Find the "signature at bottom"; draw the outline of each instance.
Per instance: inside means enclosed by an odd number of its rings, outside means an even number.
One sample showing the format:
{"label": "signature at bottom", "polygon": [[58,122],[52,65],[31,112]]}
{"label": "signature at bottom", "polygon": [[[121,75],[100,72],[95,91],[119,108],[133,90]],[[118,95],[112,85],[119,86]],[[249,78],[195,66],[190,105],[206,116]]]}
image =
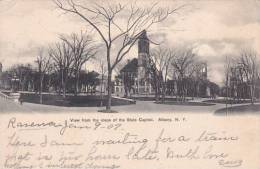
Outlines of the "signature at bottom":
{"label": "signature at bottom", "polygon": [[238,167],[242,165],[243,161],[244,160],[225,160],[221,159],[223,160],[219,160],[219,165],[223,166],[224,167]]}

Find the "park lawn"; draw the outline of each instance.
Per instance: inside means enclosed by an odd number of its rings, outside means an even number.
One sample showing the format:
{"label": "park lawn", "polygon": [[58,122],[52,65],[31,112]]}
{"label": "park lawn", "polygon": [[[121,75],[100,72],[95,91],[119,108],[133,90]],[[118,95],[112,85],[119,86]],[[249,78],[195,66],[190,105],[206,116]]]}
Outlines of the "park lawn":
{"label": "park lawn", "polygon": [[260,104],[256,103],[258,104],[252,104],[242,105],[234,106],[226,108],[224,108],[220,109],[215,112],[217,114],[231,113],[238,114],[236,113],[240,114],[243,113],[241,114],[252,113],[256,113],[260,115]]}
{"label": "park lawn", "polygon": [[[43,94],[43,104],[47,105],[51,105],[67,107],[96,107],[105,106],[107,101],[107,96],[103,96],[102,99],[100,95],[80,95],[76,96],[72,95],[67,95],[64,99],[61,95],[55,94]],[[32,93],[21,93],[21,100],[24,102],[39,104],[39,102],[40,98],[38,94]],[[131,100],[122,99],[120,98],[116,98],[112,97],[112,106],[135,104],[135,102]]]}
{"label": "park lawn", "polygon": [[222,99],[213,99],[211,100],[205,100],[202,102],[208,103],[212,103],[227,104],[238,104],[251,103],[251,100],[247,99],[248,100],[232,100],[228,99],[230,100]]}
{"label": "park lawn", "polygon": [[212,103],[200,102],[191,102],[189,101],[185,102],[171,101],[160,102],[162,101],[158,102],[154,102],[157,104],[161,104],[172,105],[189,106],[211,106],[216,105]]}

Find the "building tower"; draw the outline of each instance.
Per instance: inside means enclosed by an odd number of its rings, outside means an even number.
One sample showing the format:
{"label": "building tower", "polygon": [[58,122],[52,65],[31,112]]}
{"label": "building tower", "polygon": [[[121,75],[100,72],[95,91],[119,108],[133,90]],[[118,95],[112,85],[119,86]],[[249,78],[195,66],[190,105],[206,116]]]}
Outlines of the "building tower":
{"label": "building tower", "polygon": [[203,64],[202,70],[201,68],[202,78],[203,80],[207,80],[207,63],[203,63],[202,66]]}
{"label": "building tower", "polygon": [[0,61],[0,89],[2,86],[2,63]]}
{"label": "building tower", "polygon": [[0,61],[0,76],[2,72],[2,63]]}
{"label": "building tower", "polygon": [[210,87],[208,82],[208,78],[207,75],[208,77],[207,63],[205,63],[207,62],[203,63],[203,66],[201,71],[202,75],[202,80],[203,80],[205,84],[204,88],[205,87],[203,94],[204,95],[207,97],[211,96]]}
{"label": "building tower", "polygon": [[143,30],[140,36],[139,35],[138,46],[138,72],[137,79],[138,93],[147,93],[152,91],[150,91],[151,89],[150,84],[148,84],[148,80],[147,82],[148,76],[146,70],[148,62],[149,52],[149,46],[150,46],[148,37],[147,36],[146,30]]}

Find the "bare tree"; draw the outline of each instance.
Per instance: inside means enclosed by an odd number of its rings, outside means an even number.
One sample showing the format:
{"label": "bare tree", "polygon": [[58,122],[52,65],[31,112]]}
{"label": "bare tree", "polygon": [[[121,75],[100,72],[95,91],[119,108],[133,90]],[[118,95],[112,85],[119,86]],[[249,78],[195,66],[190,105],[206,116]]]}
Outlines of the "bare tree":
{"label": "bare tree", "polygon": [[42,95],[43,87],[43,83],[45,76],[45,75],[51,67],[50,61],[50,57],[49,55],[45,55],[44,53],[44,49],[43,48],[39,48],[38,50],[38,54],[35,62],[36,62],[39,75],[39,81],[40,85],[39,90],[40,100],[40,104],[42,104],[43,100]]}
{"label": "bare tree", "polygon": [[[13,79],[16,80],[10,85],[12,85],[12,89],[16,90],[15,91],[19,90],[23,91],[27,91],[28,90],[29,82],[30,84],[30,79],[32,75],[32,65],[30,64],[15,64],[17,65],[13,65],[9,70],[11,74]],[[14,83],[19,83],[17,84],[12,84]]]}
{"label": "bare tree", "polygon": [[61,81],[61,85],[59,89],[59,93],[60,93],[62,87],[63,92],[63,96],[65,99],[66,95],[66,92],[68,79],[72,72],[73,72],[73,68],[74,58],[73,52],[71,48],[66,42],[62,41],[61,42],[54,44],[54,46],[49,48],[49,54],[54,64],[54,66],[59,75]]}
{"label": "bare tree", "polygon": [[79,91],[79,77],[82,67],[89,59],[94,58],[94,57],[96,53],[96,48],[93,44],[93,42],[92,38],[88,35],[84,34],[81,31],[81,34],[72,33],[69,37],[65,36],[64,35],[60,37],[62,41],[63,41],[71,48],[73,60],[73,69],[75,77],[75,94],[76,96]]}
{"label": "bare tree", "polygon": [[100,54],[99,56],[95,57],[95,61],[94,64],[97,65],[98,65],[98,72],[101,76],[100,83],[100,91],[101,101],[100,105],[102,108],[103,104],[103,93],[105,93],[106,87],[105,83],[104,80],[105,82],[105,77],[107,73],[106,60],[105,62],[104,56],[103,58]]}
{"label": "bare tree", "polygon": [[162,93],[162,99],[163,103],[165,101],[166,91],[167,86],[166,85],[170,69],[171,69],[171,63],[175,56],[175,52],[172,50],[166,48],[158,47],[158,48],[153,51],[152,50],[151,56],[158,70],[158,71],[162,77],[162,82],[161,80],[162,86],[161,84],[162,89],[160,90],[162,90],[161,95]]}
{"label": "bare tree", "polygon": [[[190,73],[188,77],[190,78],[191,77],[191,79],[190,79],[192,84],[190,86],[192,98],[201,96],[206,95],[207,89],[204,88],[201,86],[205,85],[209,85],[207,79],[207,63],[202,61],[201,61],[197,58],[191,66]],[[207,86],[203,86],[205,87],[207,88]],[[202,87],[203,91],[201,89]]]}
{"label": "bare tree", "polygon": [[197,68],[196,62],[195,59],[195,55],[192,51],[192,49],[182,49],[184,50],[179,50],[176,54],[174,59],[173,59],[171,63],[176,73],[178,84],[177,86],[178,90],[178,95],[182,96],[181,97],[181,101],[185,101],[186,100],[187,90],[187,81],[186,83],[187,78],[191,77]]}
{"label": "bare tree", "polygon": [[250,88],[250,99],[252,104],[254,104],[255,100],[255,92],[256,88],[257,78],[259,71],[259,67],[258,63],[259,63],[257,59],[257,55],[255,51],[252,51],[249,50],[241,52],[238,62],[238,65],[241,66],[242,69],[245,75],[248,85]]}
{"label": "bare tree", "polygon": [[224,71],[225,77],[224,76],[225,91],[224,96],[225,94],[226,102],[226,109],[227,107],[229,92],[229,84],[231,73],[231,63],[230,58],[227,57],[229,56],[226,56],[225,61],[224,67]]}
{"label": "bare tree", "polygon": [[[108,100],[106,108],[109,112],[111,109],[111,100],[112,88],[111,81],[112,73],[117,64],[122,60],[131,49],[140,35],[144,29],[149,29],[153,25],[161,22],[165,20],[170,14],[177,13],[177,11],[183,7],[183,6],[178,7],[172,10],[171,9],[158,7],[157,2],[149,7],[143,8],[137,7],[136,2],[130,5],[114,4],[108,4],[106,7],[104,4],[90,3],[90,2],[86,5],[80,4],[75,2],[75,0],[53,0],[57,7],[66,13],[70,13],[74,14],[85,21],[89,25],[95,30],[101,38],[106,48],[106,54],[108,74]],[[112,47],[116,45],[116,48],[112,48]]]}
{"label": "bare tree", "polygon": [[130,70],[126,71],[123,69],[130,65],[131,63],[132,65],[135,60],[137,64],[137,59],[133,59],[131,62],[129,59],[127,61],[123,60],[119,63],[117,65],[115,68],[115,71],[117,75],[116,80],[118,83],[122,82],[124,87],[124,97],[126,97],[126,98],[130,96],[131,90],[132,90],[134,85],[135,77],[134,75],[136,74],[135,71],[137,70],[133,69],[131,72]]}

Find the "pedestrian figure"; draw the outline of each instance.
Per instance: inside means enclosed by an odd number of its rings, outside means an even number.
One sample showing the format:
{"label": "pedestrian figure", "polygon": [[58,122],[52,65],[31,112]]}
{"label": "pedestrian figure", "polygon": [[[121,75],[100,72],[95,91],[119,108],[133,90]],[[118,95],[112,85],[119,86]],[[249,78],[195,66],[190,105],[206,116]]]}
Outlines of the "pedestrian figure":
{"label": "pedestrian figure", "polygon": [[19,100],[20,105],[24,104],[23,103],[23,101],[20,97]]}

